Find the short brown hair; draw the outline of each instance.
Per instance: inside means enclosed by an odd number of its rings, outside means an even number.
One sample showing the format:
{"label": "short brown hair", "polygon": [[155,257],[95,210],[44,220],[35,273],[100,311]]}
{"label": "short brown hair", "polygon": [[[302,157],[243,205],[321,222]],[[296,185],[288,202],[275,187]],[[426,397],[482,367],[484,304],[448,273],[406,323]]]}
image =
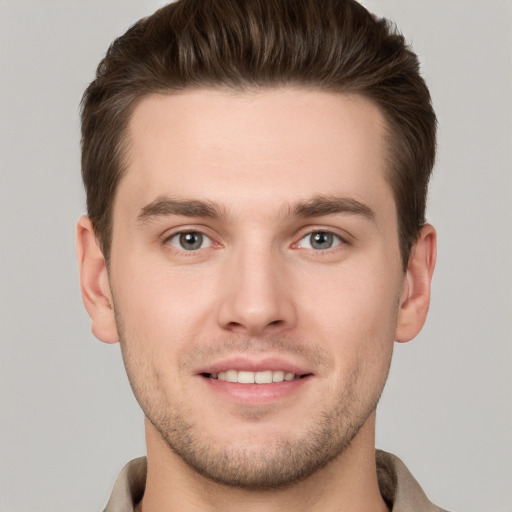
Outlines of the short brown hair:
{"label": "short brown hair", "polygon": [[126,129],[135,104],[141,97],[153,92],[165,93],[200,87],[224,87],[242,90],[287,86],[317,89],[341,93],[358,93],[376,102],[388,123],[388,180],[392,188],[397,208],[401,255],[405,269],[411,248],[425,219],[427,188],[435,157],[436,141],[436,119],[427,87],[419,72],[419,61],[390,21],[375,17],[354,0],[178,0],[139,21],[111,45],[97,69],[96,78],[85,91],[82,101],[82,174],[87,196],[88,213],[106,258],[110,253],[113,204],[117,187],[125,169]]}

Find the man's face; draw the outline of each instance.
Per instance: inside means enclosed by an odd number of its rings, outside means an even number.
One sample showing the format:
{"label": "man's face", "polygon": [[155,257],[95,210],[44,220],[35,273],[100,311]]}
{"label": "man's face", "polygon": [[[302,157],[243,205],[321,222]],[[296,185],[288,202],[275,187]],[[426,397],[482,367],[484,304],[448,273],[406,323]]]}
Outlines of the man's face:
{"label": "man's face", "polygon": [[384,120],[377,107],[363,97],[290,89],[240,93],[200,90],[171,95],[149,95],[137,105],[130,123],[127,173],[120,183],[114,206],[110,285],[125,364],[134,391],[152,426],[152,435],[161,436],[176,455],[202,474],[227,484],[254,487],[283,485],[320,468],[339,454],[370,421],[388,373],[404,280],[399,251],[395,203],[385,176]]}

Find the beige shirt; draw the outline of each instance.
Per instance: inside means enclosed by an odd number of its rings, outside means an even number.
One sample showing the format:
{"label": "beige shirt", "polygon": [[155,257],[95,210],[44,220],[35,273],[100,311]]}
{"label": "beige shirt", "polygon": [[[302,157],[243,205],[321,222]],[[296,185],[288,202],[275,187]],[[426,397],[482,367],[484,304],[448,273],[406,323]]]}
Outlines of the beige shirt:
{"label": "beige shirt", "polygon": [[[378,478],[380,491],[392,512],[447,512],[430,502],[417,482],[400,459],[392,454],[377,450],[376,455]],[[146,457],[141,457],[130,462],[123,468],[116,481],[110,498],[104,512],[134,512],[134,507],[142,498],[145,486],[147,465]]]}

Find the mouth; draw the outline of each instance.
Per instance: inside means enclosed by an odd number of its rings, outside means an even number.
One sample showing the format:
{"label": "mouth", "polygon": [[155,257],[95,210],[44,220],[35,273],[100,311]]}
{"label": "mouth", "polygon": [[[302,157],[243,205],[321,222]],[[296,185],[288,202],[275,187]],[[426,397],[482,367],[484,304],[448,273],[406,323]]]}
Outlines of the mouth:
{"label": "mouth", "polygon": [[261,385],[276,383],[287,382],[302,379],[312,375],[311,373],[300,374],[282,370],[272,370],[252,371],[233,369],[228,369],[228,370],[212,373],[202,373],[201,375],[206,378],[233,383],[244,384],[263,384]]}
{"label": "mouth", "polygon": [[303,390],[310,386],[315,376],[311,368],[300,362],[287,358],[267,356],[263,358],[234,355],[225,359],[213,362],[206,367],[200,368],[196,374],[213,394],[212,397],[222,397],[242,406],[261,406],[275,403],[280,400],[297,398],[299,390]]}

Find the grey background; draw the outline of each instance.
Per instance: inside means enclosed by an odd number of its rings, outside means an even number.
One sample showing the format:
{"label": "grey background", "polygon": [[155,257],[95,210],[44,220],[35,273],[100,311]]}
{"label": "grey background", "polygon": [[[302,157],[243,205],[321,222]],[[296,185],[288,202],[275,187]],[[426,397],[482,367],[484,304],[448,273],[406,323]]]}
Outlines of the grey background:
{"label": "grey background", "polygon": [[[0,0],[0,511],[102,510],[118,471],[127,460],[144,453],[143,421],[124,375],[118,347],[105,345],[93,339],[80,297],[74,251],[74,225],[85,209],[79,174],[79,100],[108,44],[138,18],[150,13],[164,2],[149,0],[68,1]],[[403,457],[432,500],[453,511],[512,512],[512,213],[512,4],[511,0],[431,1],[367,0],[368,8],[395,20],[419,54],[440,121],[439,156],[432,187],[428,218],[439,231],[439,252],[430,317],[422,334],[412,343],[397,346],[390,378],[379,409],[377,445]]]}

